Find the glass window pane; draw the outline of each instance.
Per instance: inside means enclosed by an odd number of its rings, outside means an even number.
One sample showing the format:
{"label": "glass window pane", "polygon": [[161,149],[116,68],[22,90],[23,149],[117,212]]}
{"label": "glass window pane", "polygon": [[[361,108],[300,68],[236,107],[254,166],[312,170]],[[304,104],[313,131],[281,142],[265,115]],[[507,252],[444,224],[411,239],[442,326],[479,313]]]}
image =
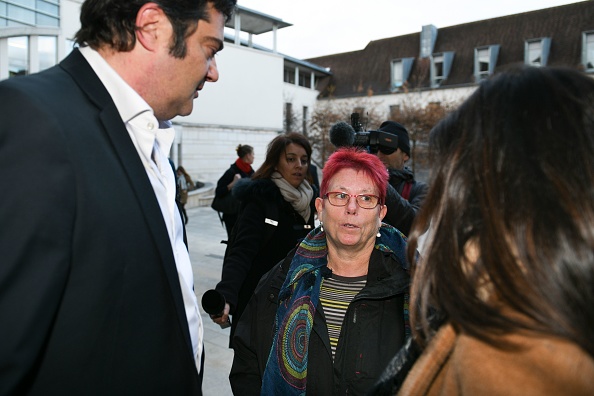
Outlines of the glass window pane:
{"label": "glass window pane", "polygon": [[41,14],[37,14],[37,23],[35,23],[39,26],[46,26],[59,27],[59,19],[45,15]]}
{"label": "glass window pane", "polygon": [[49,14],[54,16],[59,17],[59,6],[55,4],[49,3],[45,1],[39,0],[37,0],[36,4],[36,8],[38,11],[42,11]]}
{"label": "glass window pane", "polygon": [[8,39],[8,51],[9,73],[10,77],[28,74],[28,66],[29,62],[28,57],[28,37],[12,37]]}
{"label": "glass window pane", "polygon": [[589,70],[594,69],[594,33],[591,33],[586,35],[586,68]]}
{"label": "glass window pane", "polygon": [[35,0],[11,0],[13,3],[22,5],[27,7],[34,8],[35,8]]}
{"label": "glass window pane", "polygon": [[403,66],[402,61],[394,61],[392,64],[392,73],[393,83],[395,87],[399,87],[402,86],[403,82]]}
{"label": "glass window pane", "polygon": [[27,9],[9,4],[8,7],[8,15],[10,18],[22,23],[33,25],[35,24],[35,12]]}
{"label": "glass window pane", "polygon": [[484,77],[488,76],[490,59],[489,58],[489,49],[487,48],[477,49],[476,55],[477,59],[476,58],[477,66],[477,71],[479,75],[480,76]]}
{"label": "glass window pane", "polygon": [[55,65],[57,61],[57,38],[52,36],[38,36],[39,65],[40,70],[46,69]]}
{"label": "glass window pane", "polygon": [[535,66],[540,66],[541,64],[542,47],[540,41],[536,41],[538,42],[532,42],[528,43],[528,63]]}

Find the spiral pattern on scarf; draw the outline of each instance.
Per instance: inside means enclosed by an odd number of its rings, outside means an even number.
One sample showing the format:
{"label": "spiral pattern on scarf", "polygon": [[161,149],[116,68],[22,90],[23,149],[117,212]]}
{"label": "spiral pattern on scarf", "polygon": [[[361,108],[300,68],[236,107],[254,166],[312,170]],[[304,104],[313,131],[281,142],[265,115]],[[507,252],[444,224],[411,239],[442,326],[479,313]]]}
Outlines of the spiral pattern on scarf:
{"label": "spiral pattern on scarf", "polygon": [[282,335],[277,340],[276,356],[282,377],[290,385],[298,389],[305,389],[307,374],[308,340],[313,322],[313,316],[314,308],[308,298],[303,297],[294,301],[285,318],[279,327],[279,334]]}

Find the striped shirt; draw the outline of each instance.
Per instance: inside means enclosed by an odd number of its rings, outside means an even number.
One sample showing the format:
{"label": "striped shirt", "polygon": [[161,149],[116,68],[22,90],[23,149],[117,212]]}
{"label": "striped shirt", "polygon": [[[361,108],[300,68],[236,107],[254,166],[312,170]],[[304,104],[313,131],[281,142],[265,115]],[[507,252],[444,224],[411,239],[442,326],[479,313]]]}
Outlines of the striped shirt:
{"label": "striped shirt", "polygon": [[329,336],[332,353],[332,358],[334,358],[342,326],[343,320],[349,305],[366,283],[366,275],[358,277],[344,277],[333,274],[330,278],[323,280],[320,291],[320,299],[325,315]]}

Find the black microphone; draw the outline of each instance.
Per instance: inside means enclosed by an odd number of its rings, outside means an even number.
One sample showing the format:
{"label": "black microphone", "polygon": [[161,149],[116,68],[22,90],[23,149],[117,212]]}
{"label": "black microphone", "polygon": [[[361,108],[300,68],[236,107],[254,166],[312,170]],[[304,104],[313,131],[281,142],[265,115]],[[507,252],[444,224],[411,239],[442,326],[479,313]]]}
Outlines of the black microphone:
{"label": "black microphone", "polygon": [[329,131],[329,139],[331,143],[337,147],[349,147],[353,146],[355,139],[355,131],[353,127],[346,122],[342,121],[337,123],[332,126]]}
{"label": "black microphone", "polygon": [[[219,292],[213,289],[212,289],[205,292],[201,299],[202,306],[205,312],[215,317],[219,317],[223,315],[225,307],[226,301],[224,296]],[[230,326],[230,322],[228,321],[225,323],[220,325],[221,328],[226,328]]]}

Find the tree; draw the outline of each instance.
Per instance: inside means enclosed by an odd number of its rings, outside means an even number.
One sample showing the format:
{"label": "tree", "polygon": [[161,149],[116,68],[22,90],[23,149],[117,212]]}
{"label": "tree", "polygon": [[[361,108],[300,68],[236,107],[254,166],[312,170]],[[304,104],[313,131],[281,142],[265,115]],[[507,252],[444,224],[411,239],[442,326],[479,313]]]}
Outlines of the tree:
{"label": "tree", "polygon": [[419,169],[427,170],[428,165],[428,141],[430,130],[454,108],[454,104],[449,103],[443,104],[439,102],[430,102],[427,106],[423,107],[409,100],[397,107],[393,107],[390,116],[391,120],[399,122],[408,130],[411,147],[411,157],[410,162],[413,172]]}

